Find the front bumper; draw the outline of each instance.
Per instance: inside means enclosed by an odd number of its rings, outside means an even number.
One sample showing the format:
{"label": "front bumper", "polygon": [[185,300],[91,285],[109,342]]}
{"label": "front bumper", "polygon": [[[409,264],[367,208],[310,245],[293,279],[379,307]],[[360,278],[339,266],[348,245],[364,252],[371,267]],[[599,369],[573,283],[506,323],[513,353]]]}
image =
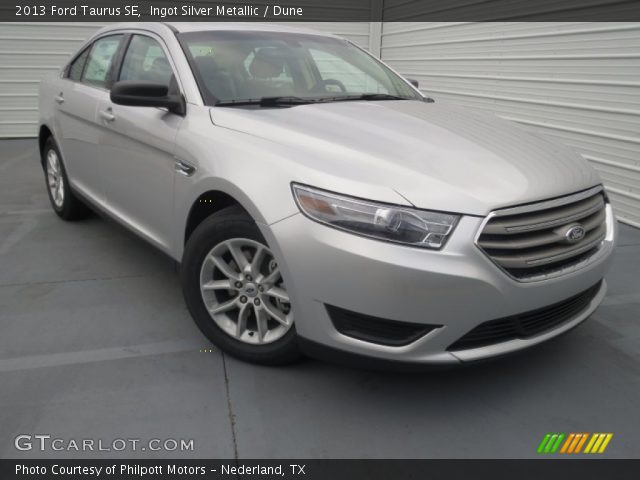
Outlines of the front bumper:
{"label": "front bumper", "polygon": [[[543,281],[524,283],[512,279],[496,266],[473,242],[483,220],[479,217],[463,216],[445,247],[438,251],[403,246],[365,238],[321,225],[300,214],[294,215],[269,226],[262,225],[260,229],[277,257],[291,299],[298,336],[326,348],[351,354],[396,362],[447,364],[478,360],[517,351],[545,341],[574,327],[586,319],[597,308],[606,292],[605,281],[584,311],[558,326],[528,339],[516,339],[468,350],[446,351],[448,347],[480,323],[541,308],[564,300],[588,289],[602,280],[609,266],[616,236],[616,225],[609,205],[607,211],[607,237],[592,261],[577,271]],[[336,330],[327,312],[326,304],[371,316],[410,323],[443,325],[409,344],[401,346],[388,346],[356,339],[342,334]]]}

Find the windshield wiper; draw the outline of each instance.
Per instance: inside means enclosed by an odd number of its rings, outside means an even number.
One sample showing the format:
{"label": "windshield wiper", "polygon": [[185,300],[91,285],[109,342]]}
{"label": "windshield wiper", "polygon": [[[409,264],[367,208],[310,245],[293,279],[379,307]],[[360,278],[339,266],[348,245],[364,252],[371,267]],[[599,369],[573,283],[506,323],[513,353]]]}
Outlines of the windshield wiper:
{"label": "windshield wiper", "polygon": [[390,100],[411,100],[411,97],[398,96],[382,93],[363,93],[365,94],[336,96],[328,97],[320,97],[308,98],[293,96],[273,96],[249,99],[222,100],[217,102],[214,106],[248,106],[252,105],[268,107],[271,106],[290,106],[314,103],[325,103],[343,101],[367,101]]}
{"label": "windshield wiper", "polygon": [[244,106],[248,105],[267,106],[286,106],[307,104],[316,102],[318,100],[293,96],[273,96],[271,97],[264,97],[253,99],[221,100],[217,102],[214,106]]}
{"label": "windshield wiper", "polygon": [[367,101],[388,100],[409,100],[412,98],[408,97],[400,96],[382,93],[365,93],[357,95],[350,95],[331,97],[323,97],[318,100],[323,102],[344,101],[356,101],[363,100]]}

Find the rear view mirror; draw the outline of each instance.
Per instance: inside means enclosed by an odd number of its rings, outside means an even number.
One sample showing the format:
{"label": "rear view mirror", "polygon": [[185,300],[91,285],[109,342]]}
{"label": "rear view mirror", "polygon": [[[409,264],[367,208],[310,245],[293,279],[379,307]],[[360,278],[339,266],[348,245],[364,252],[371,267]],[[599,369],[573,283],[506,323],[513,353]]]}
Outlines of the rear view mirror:
{"label": "rear view mirror", "polygon": [[155,107],[167,108],[171,112],[181,115],[186,114],[186,107],[184,99],[181,95],[169,95],[168,87],[162,84],[149,82],[131,81],[121,81],[114,84],[111,90],[110,97],[111,101],[115,104],[128,106]]}
{"label": "rear view mirror", "polygon": [[414,86],[414,87],[419,88],[419,81],[415,79],[407,78],[406,79],[407,81]]}

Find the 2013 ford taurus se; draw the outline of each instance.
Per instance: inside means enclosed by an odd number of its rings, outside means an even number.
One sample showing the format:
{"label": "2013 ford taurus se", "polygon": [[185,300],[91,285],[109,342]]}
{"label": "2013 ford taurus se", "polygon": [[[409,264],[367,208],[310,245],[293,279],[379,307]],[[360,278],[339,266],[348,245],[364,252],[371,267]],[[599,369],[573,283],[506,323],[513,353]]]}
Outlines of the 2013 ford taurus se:
{"label": "2013 ford taurus se", "polygon": [[307,353],[369,363],[454,364],[510,353],[545,341],[581,324],[601,302],[617,228],[609,201],[595,170],[571,150],[497,117],[473,112],[426,97],[409,81],[363,50],[339,37],[288,27],[263,25],[138,23],[114,25],[98,31],[56,76],[41,83],[39,141],[47,188],[54,211],[66,221],[84,217],[89,206],[111,216],[178,261],[186,304],[198,327],[219,348],[244,360],[265,364],[285,364]]}

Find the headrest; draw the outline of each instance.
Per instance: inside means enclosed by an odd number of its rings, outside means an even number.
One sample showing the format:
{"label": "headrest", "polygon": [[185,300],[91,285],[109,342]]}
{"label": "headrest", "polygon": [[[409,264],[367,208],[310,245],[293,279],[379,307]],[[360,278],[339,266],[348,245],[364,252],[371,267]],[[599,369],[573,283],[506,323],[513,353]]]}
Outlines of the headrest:
{"label": "headrest", "polygon": [[152,70],[169,70],[171,69],[169,61],[164,57],[158,57],[153,60],[151,67]]}
{"label": "headrest", "polygon": [[254,58],[250,64],[249,71],[254,78],[260,78],[264,79],[269,78],[274,78],[280,76],[284,68],[284,59],[280,51],[273,48],[262,48],[256,52]]}

